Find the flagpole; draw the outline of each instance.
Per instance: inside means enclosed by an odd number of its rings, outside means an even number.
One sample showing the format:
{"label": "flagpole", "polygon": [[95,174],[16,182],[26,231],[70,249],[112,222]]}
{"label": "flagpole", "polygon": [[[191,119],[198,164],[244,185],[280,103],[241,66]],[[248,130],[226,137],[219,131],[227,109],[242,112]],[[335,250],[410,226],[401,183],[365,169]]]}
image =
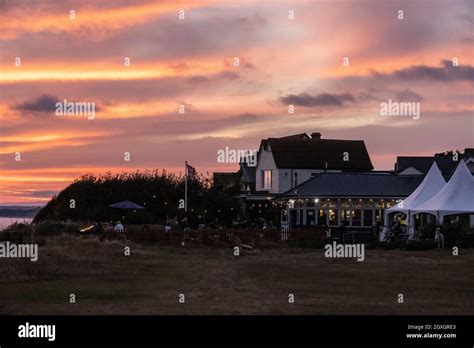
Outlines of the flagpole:
{"label": "flagpole", "polygon": [[184,203],[185,212],[187,212],[187,197],[188,193],[187,184],[188,171],[187,166],[187,161],[185,161],[185,205]]}

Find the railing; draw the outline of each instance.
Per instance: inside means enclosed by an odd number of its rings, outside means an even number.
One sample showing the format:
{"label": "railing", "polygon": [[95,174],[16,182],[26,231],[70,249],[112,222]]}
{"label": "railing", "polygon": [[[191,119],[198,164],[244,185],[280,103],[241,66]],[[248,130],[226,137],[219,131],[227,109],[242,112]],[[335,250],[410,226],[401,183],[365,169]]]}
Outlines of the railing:
{"label": "railing", "polygon": [[297,240],[308,239],[313,239],[316,237],[322,236],[326,236],[326,230],[327,228],[323,226],[319,227],[307,228],[292,228],[289,232],[289,239]]}
{"label": "railing", "polygon": [[186,231],[176,230],[167,231],[161,226],[148,226],[130,225],[125,227],[126,238],[132,242],[143,243],[167,245],[195,245],[218,246],[231,246],[235,244],[236,236],[243,244],[251,244],[255,242],[263,241],[280,242],[288,239],[284,232],[274,229],[224,229],[220,230],[204,229],[193,230],[187,229]]}

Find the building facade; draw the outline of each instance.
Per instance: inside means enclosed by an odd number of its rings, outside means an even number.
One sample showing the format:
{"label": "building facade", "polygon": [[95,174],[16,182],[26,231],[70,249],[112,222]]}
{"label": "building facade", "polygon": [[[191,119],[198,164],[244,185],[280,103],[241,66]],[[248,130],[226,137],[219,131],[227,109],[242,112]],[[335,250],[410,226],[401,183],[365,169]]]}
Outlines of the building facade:
{"label": "building facade", "polygon": [[323,172],[341,173],[347,171],[369,171],[373,169],[367,150],[363,141],[353,140],[322,139],[320,133],[314,133],[310,135],[304,133],[280,138],[270,138],[262,140],[258,152],[256,171],[256,192],[267,192],[274,195],[279,195]]}
{"label": "building facade", "polygon": [[290,228],[318,226],[337,226],[344,225],[355,229],[366,228],[383,223],[383,212],[413,192],[423,179],[421,175],[408,175],[400,176],[392,172],[371,171],[367,172],[323,173],[319,174],[302,184],[282,194],[278,199],[284,202],[287,208],[282,214],[281,224]]}
{"label": "building facade", "polygon": [[452,153],[440,154],[430,157],[398,157],[393,171],[374,171],[364,140],[323,139],[320,133],[302,133],[285,137],[261,139],[255,166],[249,166],[244,160],[240,164],[240,170],[234,175],[241,188],[240,196],[243,213],[253,213],[261,217],[268,211],[266,207],[279,208],[280,215],[278,219],[283,227],[293,228],[317,226],[337,226],[344,225],[355,229],[366,228],[383,223],[383,215],[384,211],[411,194],[421,182],[433,162],[437,163],[446,179],[450,177],[456,166],[456,158],[463,158],[471,171],[474,171],[474,149],[467,149],[457,157]]}

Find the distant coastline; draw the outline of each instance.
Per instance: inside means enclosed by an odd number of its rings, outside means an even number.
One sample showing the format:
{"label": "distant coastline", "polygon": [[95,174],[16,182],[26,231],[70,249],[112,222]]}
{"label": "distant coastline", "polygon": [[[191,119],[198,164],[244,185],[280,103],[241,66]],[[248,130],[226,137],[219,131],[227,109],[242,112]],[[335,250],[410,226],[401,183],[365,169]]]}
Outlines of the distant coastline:
{"label": "distant coastline", "polygon": [[0,217],[25,218],[34,218],[38,212],[42,209],[42,207],[36,206],[0,206]]}

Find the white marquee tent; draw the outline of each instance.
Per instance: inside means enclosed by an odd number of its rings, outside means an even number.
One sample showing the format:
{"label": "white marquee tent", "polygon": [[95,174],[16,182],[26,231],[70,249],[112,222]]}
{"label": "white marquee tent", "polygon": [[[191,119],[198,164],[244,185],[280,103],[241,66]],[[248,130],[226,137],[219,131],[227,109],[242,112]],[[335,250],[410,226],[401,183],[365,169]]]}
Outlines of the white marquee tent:
{"label": "white marquee tent", "polygon": [[465,162],[461,160],[455,172],[447,184],[435,195],[429,200],[413,209],[413,213],[429,213],[437,216],[438,223],[441,223],[444,216],[457,214],[470,213],[474,213],[474,179]]}
{"label": "white marquee tent", "polygon": [[412,210],[427,201],[440,191],[446,184],[446,183],[435,161],[418,187],[405,199],[389,209],[385,210],[384,230],[381,236],[381,240],[384,240],[387,232],[388,232],[389,214],[401,212],[407,215],[409,239],[413,238],[414,233],[414,229],[412,217]]}
{"label": "white marquee tent", "polygon": [[432,166],[423,180],[417,188],[405,199],[396,205],[386,210],[387,213],[396,212],[401,212],[406,213],[418,206],[426,202],[441,190],[445,186],[446,182],[443,177],[435,161]]}

